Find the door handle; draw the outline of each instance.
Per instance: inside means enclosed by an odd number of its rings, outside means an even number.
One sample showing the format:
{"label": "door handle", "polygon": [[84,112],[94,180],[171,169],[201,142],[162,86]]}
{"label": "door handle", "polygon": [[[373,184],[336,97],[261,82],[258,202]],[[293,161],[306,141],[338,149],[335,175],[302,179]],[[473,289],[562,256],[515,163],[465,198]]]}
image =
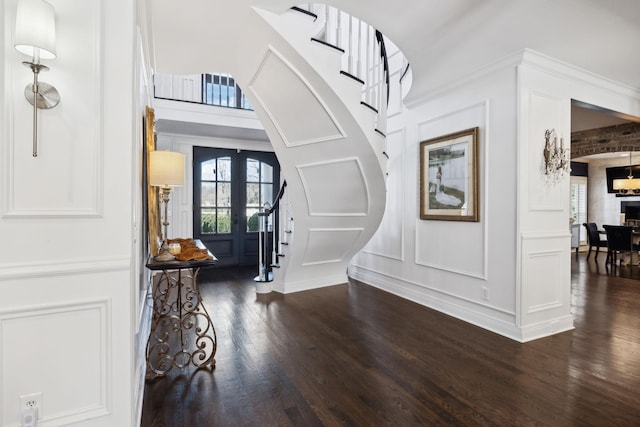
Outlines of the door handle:
{"label": "door handle", "polygon": [[236,213],[233,217],[233,224],[236,224],[237,226],[238,222],[238,216]]}

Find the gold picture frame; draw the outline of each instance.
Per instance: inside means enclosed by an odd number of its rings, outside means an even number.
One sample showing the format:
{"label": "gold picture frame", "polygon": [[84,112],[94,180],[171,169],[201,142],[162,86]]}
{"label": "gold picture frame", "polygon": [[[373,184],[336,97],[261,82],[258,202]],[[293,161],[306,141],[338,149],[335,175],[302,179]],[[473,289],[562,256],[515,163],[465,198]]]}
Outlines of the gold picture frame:
{"label": "gold picture frame", "polygon": [[156,143],[154,123],[155,119],[154,110],[147,106],[145,112],[145,179],[144,183],[147,194],[148,233],[149,250],[151,256],[157,256],[159,249],[159,243],[161,240],[160,232],[161,233],[159,201],[157,187],[149,186],[150,178],[149,164],[150,153],[156,149]]}
{"label": "gold picture frame", "polygon": [[426,220],[468,221],[473,222],[479,221],[478,178],[478,159],[477,150],[479,127],[465,130],[420,142],[420,218]]}

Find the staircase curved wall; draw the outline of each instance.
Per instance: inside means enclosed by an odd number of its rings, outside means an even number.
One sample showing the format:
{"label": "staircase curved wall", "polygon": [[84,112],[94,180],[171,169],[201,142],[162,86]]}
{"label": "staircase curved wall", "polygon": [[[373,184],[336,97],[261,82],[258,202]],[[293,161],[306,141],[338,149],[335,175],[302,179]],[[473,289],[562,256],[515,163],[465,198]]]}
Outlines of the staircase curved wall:
{"label": "staircase curved wall", "polygon": [[[281,165],[281,171],[287,182],[288,201],[295,226],[281,261],[281,268],[274,272],[274,289],[284,293],[347,282],[346,269],[352,257],[368,242],[380,223],[386,198],[384,162],[384,138],[375,131],[375,113],[360,105],[361,89],[358,83],[340,74],[340,56],[330,48],[312,43],[306,33],[304,20],[286,13],[279,15],[242,4],[212,4],[195,0],[204,15],[209,12],[234,18],[251,28],[250,36],[233,35],[233,49],[221,49],[226,56],[219,60],[243,87],[266,131]],[[194,52],[206,52],[211,40],[223,40],[230,37],[226,25],[210,29],[211,39],[205,41],[198,32],[180,31],[185,22],[171,32],[176,49],[164,48],[156,54],[158,71],[198,73],[210,71],[216,59]],[[163,25],[163,21],[178,14],[184,6],[161,1],[156,6],[155,25]],[[190,25],[199,25],[200,16],[180,16],[182,20],[191,19]],[[179,45],[192,47],[189,52],[179,49]],[[178,63],[183,63],[185,69],[175,70]]]}

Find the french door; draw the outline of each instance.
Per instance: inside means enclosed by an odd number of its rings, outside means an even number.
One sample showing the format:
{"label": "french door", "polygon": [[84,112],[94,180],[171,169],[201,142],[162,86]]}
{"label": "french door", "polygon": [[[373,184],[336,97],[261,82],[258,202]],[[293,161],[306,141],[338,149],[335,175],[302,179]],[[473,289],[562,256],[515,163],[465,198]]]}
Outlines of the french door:
{"label": "french door", "polygon": [[266,202],[271,204],[279,188],[279,165],[274,153],[222,149],[201,147],[194,147],[193,188],[194,193],[193,228],[194,238],[200,239],[219,260],[218,265],[224,266],[237,265],[257,265],[258,250],[259,209]]}

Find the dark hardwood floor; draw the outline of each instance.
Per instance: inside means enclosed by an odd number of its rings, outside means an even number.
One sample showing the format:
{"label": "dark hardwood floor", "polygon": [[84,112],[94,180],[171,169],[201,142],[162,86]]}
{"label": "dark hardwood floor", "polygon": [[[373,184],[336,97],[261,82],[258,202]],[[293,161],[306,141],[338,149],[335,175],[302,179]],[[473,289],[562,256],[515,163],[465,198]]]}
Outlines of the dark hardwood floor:
{"label": "dark hardwood floor", "polygon": [[219,336],[215,370],[176,371],[146,384],[142,421],[142,427],[179,426],[424,426],[447,425],[480,426],[640,426],[640,267],[607,270],[604,266],[605,255],[600,254],[598,264],[581,252],[577,259],[572,255],[572,310],[575,316],[575,330],[524,344],[516,342],[357,282],[283,296],[279,294],[255,295],[252,270],[212,270],[202,275],[200,289]]}

